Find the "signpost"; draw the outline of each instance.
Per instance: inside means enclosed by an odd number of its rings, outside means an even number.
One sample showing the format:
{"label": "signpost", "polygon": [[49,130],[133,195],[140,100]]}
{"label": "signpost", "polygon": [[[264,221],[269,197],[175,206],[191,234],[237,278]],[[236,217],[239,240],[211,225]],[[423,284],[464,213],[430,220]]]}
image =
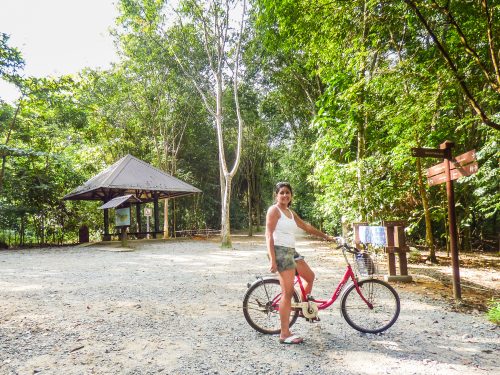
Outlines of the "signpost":
{"label": "signpost", "polygon": [[451,157],[451,150],[449,149],[440,149],[420,148],[411,148],[412,156],[417,157],[434,157],[439,158],[450,159]]}
{"label": "signpost", "polygon": [[448,216],[450,240],[450,247],[452,259],[453,281],[453,286],[454,296],[456,300],[461,300],[461,294],[457,240],[457,233],[453,181],[464,176],[470,176],[478,171],[475,149],[453,158],[451,150],[455,143],[446,141],[440,145],[440,149],[412,148],[412,156],[419,157],[429,157],[444,158],[443,162],[431,167],[427,171],[427,175],[429,186],[437,185],[442,183],[446,183],[446,187],[448,202]]}

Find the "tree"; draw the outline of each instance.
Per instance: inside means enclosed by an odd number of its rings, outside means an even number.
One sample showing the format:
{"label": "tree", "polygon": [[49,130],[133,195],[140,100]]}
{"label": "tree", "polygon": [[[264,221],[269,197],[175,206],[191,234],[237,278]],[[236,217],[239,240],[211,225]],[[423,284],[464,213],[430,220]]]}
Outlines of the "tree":
{"label": "tree", "polygon": [[[240,163],[243,132],[243,122],[240,109],[238,79],[240,72],[240,56],[241,46],[245,24],[246,1],[244,0],[241,8],[237,8],[238,2],[230,0],[213,0],[204,5],[201,1],[189,0],[181,3],[181,7],[178,14],[182,17],[186,17],[190,24],[184,27],[182,18],[179,19],[179,31],[191,33],[190,38],[200,38],[205,52],[206,64],[209,73],[209,77],[203,72],[194,72],[185,58],[192,55],[182,48],[190,45],[184,33],[182,39],[175,39],[173,43],[182,41],[183,45],[172,45],[172,52],[183,71],[191,80],[202,98],[207,110],[213,116],[217,133],[220,173],[221,205],[221,241],[223,247],[231,247],[230,220],[230,209],[232,182]],[[226,155],[224,131],[224,113],[226,109],[223,104],[224,91],[231,80],[234,94],[234,106],[237,117],[237,144],[233,164],[229,169]],[[241,11],[241,19],[237,30],[232,29],[231,20],[231,12]],[[226,76],[228,71],[232,72],[231,77]]]}
{"label": "tree", "polygon": [[[430,36],[475,113],[479,116],[483,123],[495,129],[500,131],[500,123],[493,120],[481,102],[483,87],[487,87],[487,91],[491,90],[495,95],[500,95],[500,64],[497,45],[500,35],[495,24],[499,20],[494,15],[487,0],[481,0],[479,5],[475,2],[457,2],[445,1],[442,5],[436,0],[427,0],[423,1],[405,0],[406,4],[411,8]],[[483,77],[484,86],[471,81],[477,81],[479,76]],[[472,27],[468,21],[472,15],[476,24]],[[464,60],[462,51],[470,58]],[[460,22],[464,15],[467,16],[464,21]],[[450,27],[454,32],[447,31]],[[475,71],[479,74],[470,74]]]}
{"label": "tree", "polygon": [[[12,83],[19,87],[21,84],[21,80],[17,72],[24,67],[24,61],[19,50],[8,45],[9,36],[4,33],[0,33],[0,79],[2,79]],[[21,108],[22,102],[22,96],[19,100],[13,115],[5,119],[5,116],[10,110],[8,106],[0,102],[2,109],[1,115],[4,119],[4,123],[8,123],[4,141],[0,146],[1,163],[0,176],[0,195],[3,188],[3,182],[5,171],[8,152],[7,148],[13,131],[16,126],[17,117]]]}
{"label": "tree", "polygon": [[7,34],[0,32],[0,79],[11,79],[16,76],[18,71],[24,67],[24,61],[20,52],[17,48],[12,47],[7,44],[10,38]]}

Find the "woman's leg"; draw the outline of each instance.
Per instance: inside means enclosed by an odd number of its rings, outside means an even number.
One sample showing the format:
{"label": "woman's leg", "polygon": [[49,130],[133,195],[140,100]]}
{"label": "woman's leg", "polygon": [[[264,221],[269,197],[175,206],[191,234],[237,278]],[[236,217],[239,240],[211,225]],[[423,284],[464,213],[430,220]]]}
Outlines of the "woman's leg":
{"label": "woman's leg", "polygon": [[297,270],[301,277],[304,281],[304,283],[303,283],[306,295],[311,294],[315,277],[314,273],[309,266],[305,261],[306,260],[296,260],[296,264]]}
{"label": "woman's leg", "polygon": [[291,336],[289,325],[291,309],[291,302],[294,291],[294,287],[295,269],[288,269],[279,273],[279,278],[282,290],[282,296],[280,302],[279,309],[281,328],[280,339],[284,339]]}

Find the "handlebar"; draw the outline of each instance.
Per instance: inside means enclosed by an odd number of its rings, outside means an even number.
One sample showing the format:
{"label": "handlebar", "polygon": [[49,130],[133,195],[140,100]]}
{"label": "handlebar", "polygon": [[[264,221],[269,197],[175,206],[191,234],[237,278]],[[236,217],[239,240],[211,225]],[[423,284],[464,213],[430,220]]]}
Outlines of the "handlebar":
{"label": "handlebar", "polygon": [[357,254],[361,251],[360,250],[347,244],[346,240],[342,237],[334,237],[334,238],[340,245],[335,249],[342,249],[343,252],[348,252],[352,254]]}

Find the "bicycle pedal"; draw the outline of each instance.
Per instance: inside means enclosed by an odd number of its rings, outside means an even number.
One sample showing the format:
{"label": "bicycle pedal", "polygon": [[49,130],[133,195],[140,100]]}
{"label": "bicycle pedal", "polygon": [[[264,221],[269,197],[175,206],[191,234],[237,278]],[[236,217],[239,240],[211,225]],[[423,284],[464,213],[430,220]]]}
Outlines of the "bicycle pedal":
{"label": "bicycle pedal", "polygon": [[321,321],[322,320],[318,317],[314,318],[306,318],[306,322],[307,321],[310,323],[317,323]]}

